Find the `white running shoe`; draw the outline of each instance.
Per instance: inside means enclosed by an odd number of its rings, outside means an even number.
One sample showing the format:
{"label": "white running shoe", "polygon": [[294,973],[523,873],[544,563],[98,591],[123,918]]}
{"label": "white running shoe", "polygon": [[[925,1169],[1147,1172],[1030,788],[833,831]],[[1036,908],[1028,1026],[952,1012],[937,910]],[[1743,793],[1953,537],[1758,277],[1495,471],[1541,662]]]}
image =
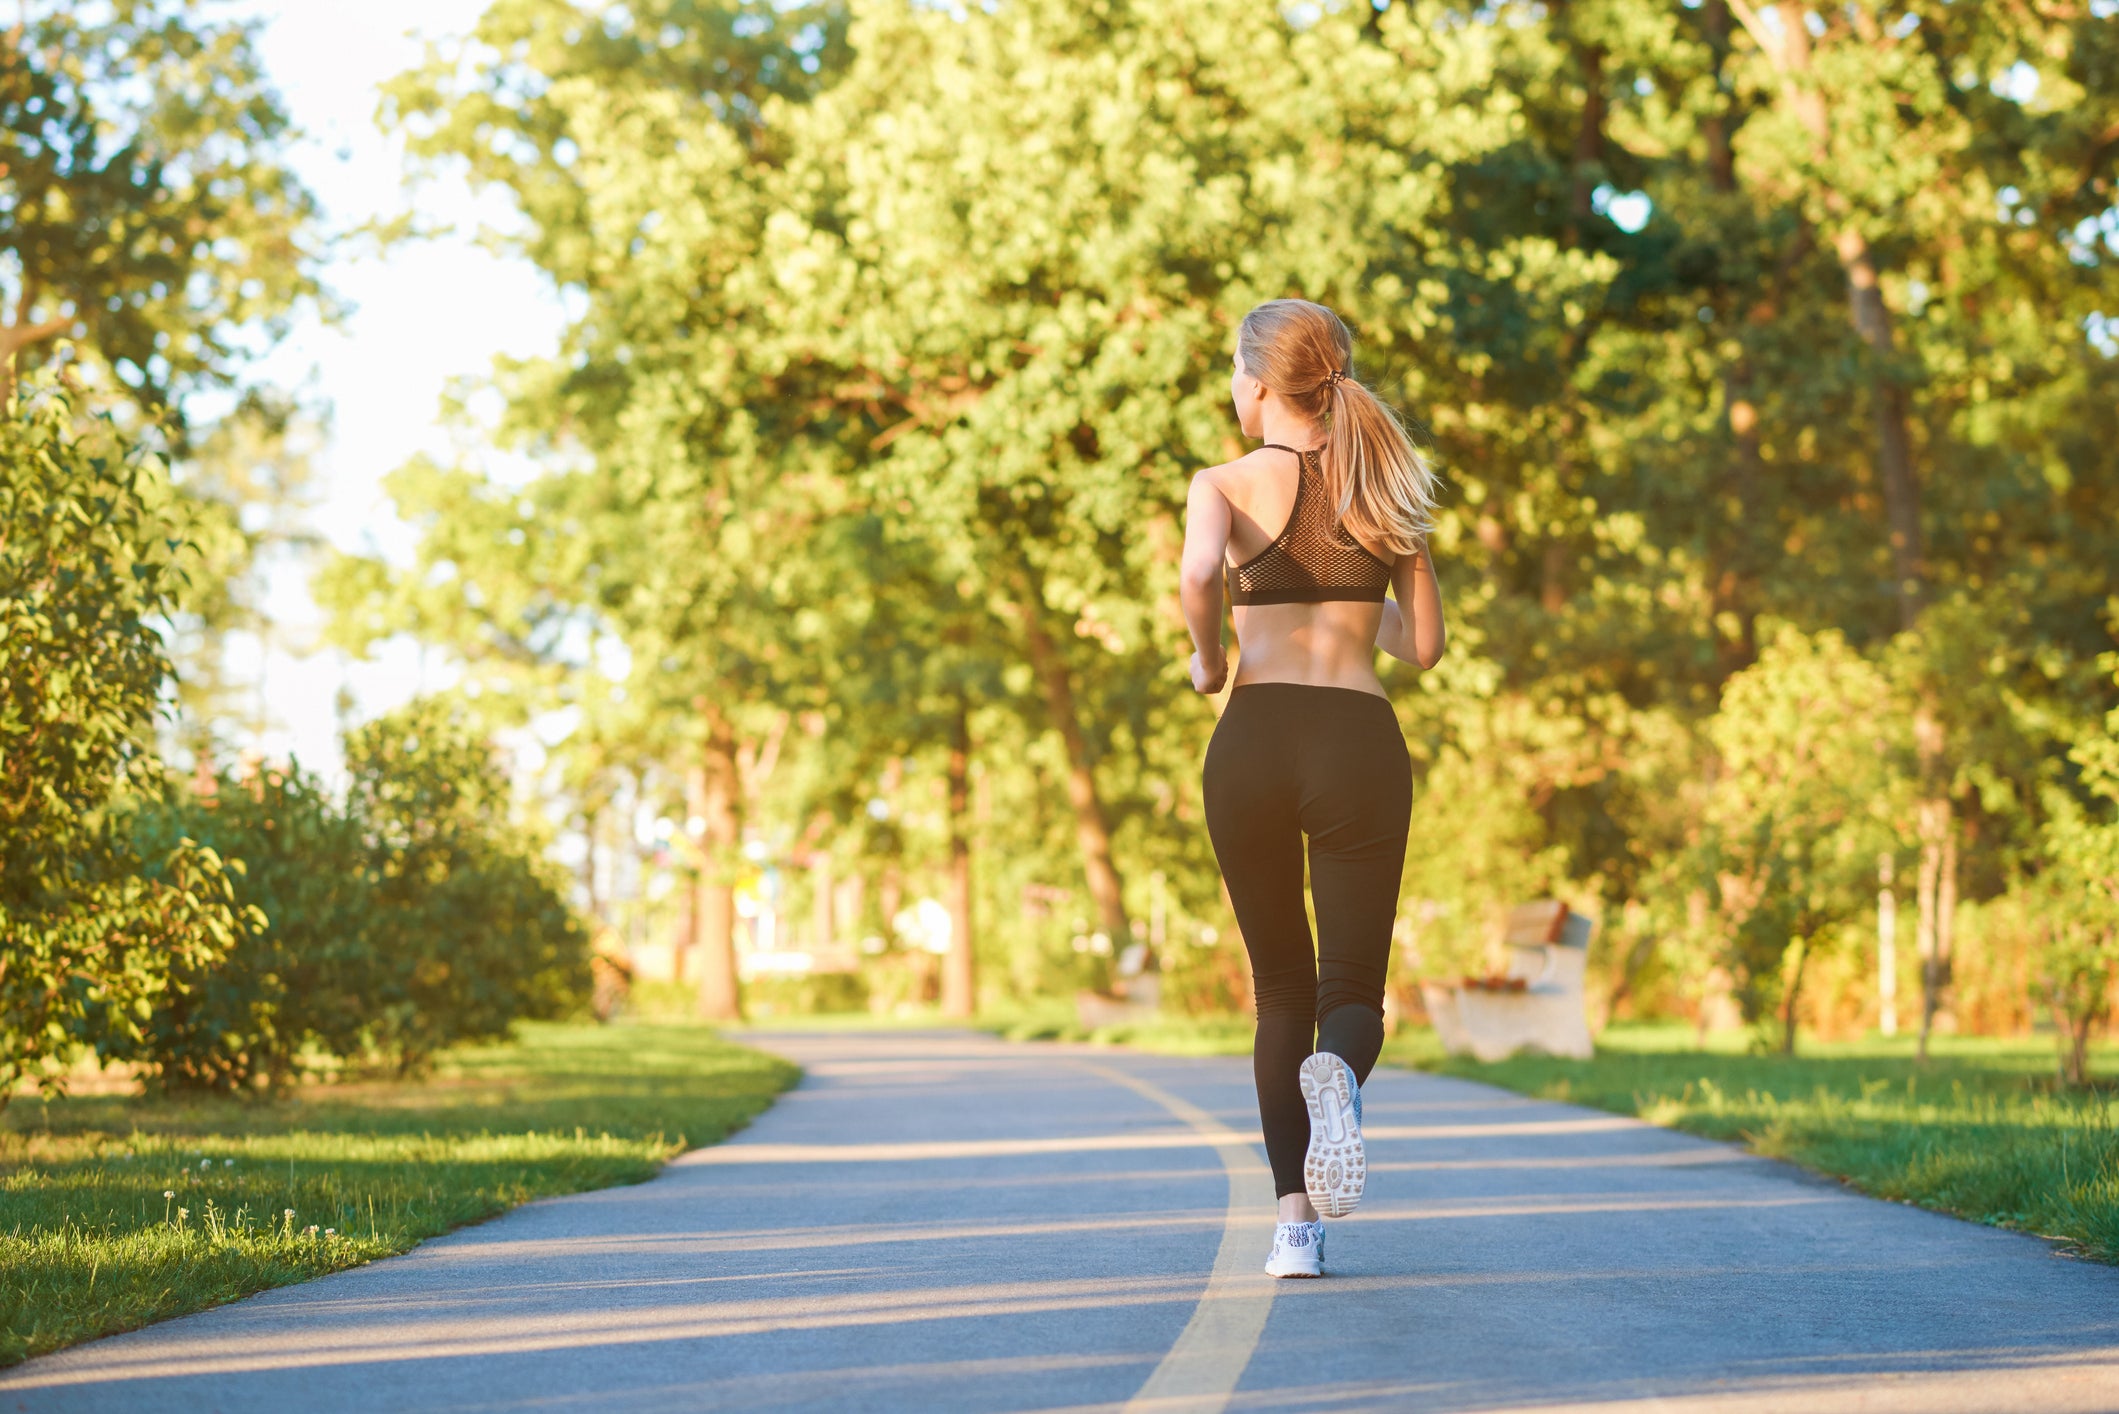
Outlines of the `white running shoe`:
{"label": "white running shoe", "polygon": [[1277,1225],[1271,1254],[1264,1269],[1267,1274],[1279,1278],[1321,1277],[1324,1231],[1322,1222],[1282,1223]]}
{"label": "white running shoe", "polygon": [[1308,1109],[1311,1135],[1304,1166],[1305,1184],[1311,1202],[1324,1217],[1338,1218],[1352,1213],[1363,1195],[1366,1172],[1365,1150],[1361,1132],[1358,1086],[1349,1066],[1337,1055],[1317,1052],[1301,1063],[1299,1084]]}

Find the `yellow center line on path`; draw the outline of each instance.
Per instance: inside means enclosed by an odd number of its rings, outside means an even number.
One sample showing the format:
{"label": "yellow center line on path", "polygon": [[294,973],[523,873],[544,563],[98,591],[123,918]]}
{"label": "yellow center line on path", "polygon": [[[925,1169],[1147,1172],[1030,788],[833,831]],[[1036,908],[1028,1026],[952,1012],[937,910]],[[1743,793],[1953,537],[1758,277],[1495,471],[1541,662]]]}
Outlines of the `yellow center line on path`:
{"label": "yellow center line on path", "polygon": [[1263,1275],[1257,1252],[1263,1215],[1277,1202],[1270,1173],[1258,1157],[1252,1142],[1201,1108],[1150,1083],[1108,1065],[1084,1061],[1083,1067],[1152,1101],[1185,1122],[1216,1150],[1228,1178],[1228,1202],[1220,1245],[1208,1282],[1186,1326],[1134,1397],[1124,1407],[1125,1414],[1223,1414],[1262,1335],[1274,1298],[1275,1281]]}

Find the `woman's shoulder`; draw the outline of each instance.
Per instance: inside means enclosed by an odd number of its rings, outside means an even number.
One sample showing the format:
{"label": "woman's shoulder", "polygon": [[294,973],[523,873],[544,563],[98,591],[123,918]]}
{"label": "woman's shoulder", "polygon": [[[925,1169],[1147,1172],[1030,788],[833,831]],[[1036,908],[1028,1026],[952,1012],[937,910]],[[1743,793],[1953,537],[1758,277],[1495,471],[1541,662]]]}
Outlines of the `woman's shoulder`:
{"label": "woman's shoulder", "polygon": [[1232,500],[1241,500],[1261,478],[1274,470],[1278,460],[1268,449],[1261,447],[1227,462],[1204,468],[1195,475],[1195,481],[1204,481]]}

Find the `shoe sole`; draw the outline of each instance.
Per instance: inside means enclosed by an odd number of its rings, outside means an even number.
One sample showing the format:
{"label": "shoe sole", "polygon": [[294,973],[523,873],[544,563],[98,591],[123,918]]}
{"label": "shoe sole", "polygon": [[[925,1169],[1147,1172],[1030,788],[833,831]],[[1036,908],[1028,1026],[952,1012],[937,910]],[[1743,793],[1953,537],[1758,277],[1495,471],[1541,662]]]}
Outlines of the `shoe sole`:
{"label": "shoe sole", "polygon": [[1342,1218],[1355,1210],[1364,1192],[1366,1171],[1365,1147],[1353,1109],[1354,1078],[1343,1059],[1321,1052],[1303,1061],[1298,1078],[1310,1119],[1310,1141],[1304,1164],[1305,1185],[1311,1202],[1323,1217]]}
{"label": "shoe sole", "polygon": [[1277,1279],[1313,1279],[1320,1278],[1323,1274],[1321,1269],[1311,1270],[1276,1271],[1269,1264],[1265,1269],[1266,1274]]}

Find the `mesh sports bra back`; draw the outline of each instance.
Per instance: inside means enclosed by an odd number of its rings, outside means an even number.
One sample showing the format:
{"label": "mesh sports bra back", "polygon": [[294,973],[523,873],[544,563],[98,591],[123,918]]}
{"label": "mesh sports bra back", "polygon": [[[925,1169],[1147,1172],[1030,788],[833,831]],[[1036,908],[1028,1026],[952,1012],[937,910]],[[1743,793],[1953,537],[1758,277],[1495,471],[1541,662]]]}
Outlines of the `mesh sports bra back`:
{"label": "mesh sports bra back", "polygon": [[1230,602],[1235,605],[1350,601],[1383,602],[1391,579],[1392,565],[1371,553],[1344,529],[1330,503],[1317,451],[1300,452],[1278,444],[1265,444],[1267,448],[1291,452],[1299,458],[1298,484],[1294,503],[1282,532],[1263,551],[1228,572]]}

